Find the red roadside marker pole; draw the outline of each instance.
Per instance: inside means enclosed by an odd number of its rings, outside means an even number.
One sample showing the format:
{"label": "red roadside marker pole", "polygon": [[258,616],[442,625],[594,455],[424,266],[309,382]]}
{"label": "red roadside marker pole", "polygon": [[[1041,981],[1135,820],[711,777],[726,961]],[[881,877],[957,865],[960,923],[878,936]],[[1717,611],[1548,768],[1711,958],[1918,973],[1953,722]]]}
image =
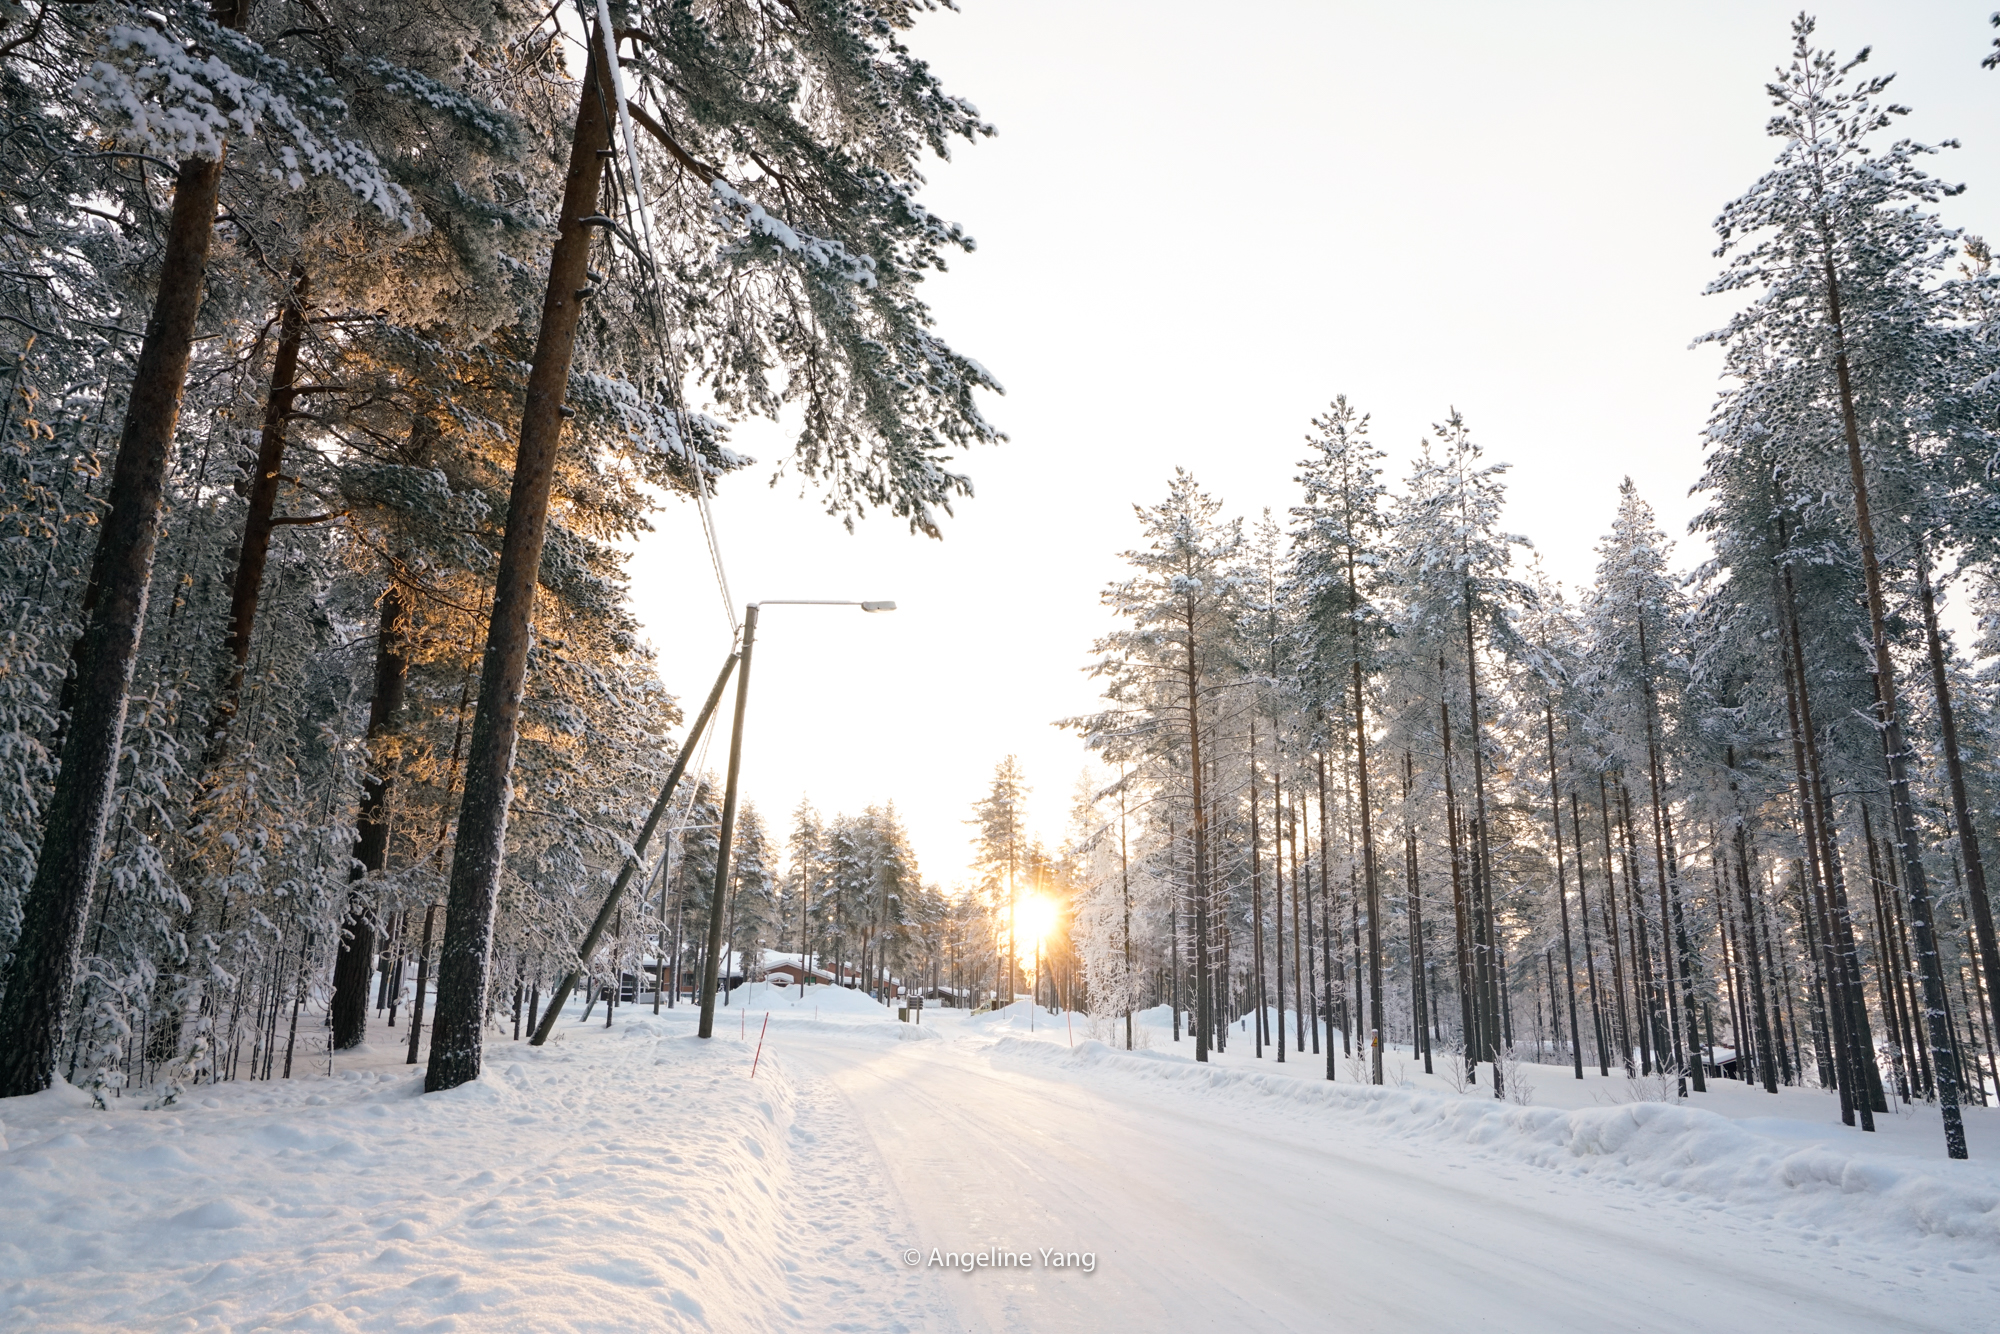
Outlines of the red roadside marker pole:
{"label": "red roadside marker pole", "polygon": [[760,1028],[760,1038],[753,1059],[753,1067],[750,1078],[754,1079],[757,1067],[761,1057],[761,1049],[768,1027],[768,1023],[770,1015],[768,1011]]}

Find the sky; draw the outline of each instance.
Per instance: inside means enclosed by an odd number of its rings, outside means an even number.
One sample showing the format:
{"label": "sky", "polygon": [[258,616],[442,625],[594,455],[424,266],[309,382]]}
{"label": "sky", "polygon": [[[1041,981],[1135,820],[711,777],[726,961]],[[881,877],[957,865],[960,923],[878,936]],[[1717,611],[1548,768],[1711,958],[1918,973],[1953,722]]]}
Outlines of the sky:
{"label": "sky", "polygon": [[[979,241],[925,286],[942,334],[1006,386],[982,406],[1009,440],[959,460],[977,486],[934,542],[881,515],[848,532],[790,477],[769,484],[789,437],[763,422],[738,425],[733,442],[760,463],[724,482],[712,508],[733,599],[894,599],[893,615],[830,607],[770,607],[762,614],[746,715],[742,791],[782,833],[802,797],[828,815],[893,802],[912,837],[924,877],[947,889],[968,879],[968,816],[1003,756],[1017,755],[1031,785],[1031,828],[1059,843],[1089,754],[1057,721],[1096,708],[1090,646],[1112,624],[1098,599],[1139,534],[1132,506],[1158,502],[1176,466],[1188,469],[1231,515],[1285,514],[1311,418],[1342,392],[1364,412],[1398,482],[1420,440],[1455,406],[1509,479],[1508,521],[1566,586],[1589,581],[1622,476],[1631,475],[1690,565],[1702,552],[1685,534],[1720,354],[1692,341],[1726,320],[1728,298],[1701,295],[1718,269],[1712,219],[1771,163],[1765,82],[1789,55],[1792,6],[1770,3],[1266,3],[1240,7],[1166,0],[963,0],[920,21],[908,44],[999,130],[928,168],[924,202]],[[1899,74],[1891,95],[1913,107],[1900,132],[1965,145],[1938,158],[1938,175],[1968,184],[1945,218],[1975,234],[2000,230],[2000,71],[1981,70],[1990,4],[1852,2],[1819,6],[1818,42],[1847,54],[1872,44],[1871,69]],[[694,711],[730,648],[730,630],[694,507],[676,502],[634,550],[635,601],[667,683]],[[706,762],[722,771],[726,734]]]}

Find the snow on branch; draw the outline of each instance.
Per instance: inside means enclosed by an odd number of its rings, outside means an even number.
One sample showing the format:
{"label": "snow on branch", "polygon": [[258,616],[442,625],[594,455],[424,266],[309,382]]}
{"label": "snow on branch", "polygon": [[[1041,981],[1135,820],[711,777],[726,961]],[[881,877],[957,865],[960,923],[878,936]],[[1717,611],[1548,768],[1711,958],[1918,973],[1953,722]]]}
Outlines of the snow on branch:
{"label": "snow on branch", "polygon": [[253,140],[264,130],[280,138],[264,171],[293,189],[303,188],[306,174],[332,177],[388,220],[414,229],[418,217],[409,193],[390,179],[371,150],[338,132],[349,111],[334,85],[323,76],[271,55],[257,42],[220,25],[194,6],[179,11],[178,23],[190,36],[157,27],[139,18],[107,27],[99,55],[79,79],[75,91],[92,101],[126,148],[176,160],[220,158],[227,139]]}

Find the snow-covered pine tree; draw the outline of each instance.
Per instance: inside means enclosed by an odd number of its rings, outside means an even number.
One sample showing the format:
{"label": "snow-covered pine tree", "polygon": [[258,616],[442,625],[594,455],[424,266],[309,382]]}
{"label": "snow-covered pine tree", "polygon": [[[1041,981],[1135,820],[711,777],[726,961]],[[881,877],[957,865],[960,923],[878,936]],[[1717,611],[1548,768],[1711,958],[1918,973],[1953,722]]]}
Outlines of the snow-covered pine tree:
{"label": "snow-covered pine tree", "polygon": [[[1584,638],[1578,620],[1559,586],[1551,582],[1537,562],[1534,580],[1535,594],[1523,635],[1534,651],[1513,684],[1517,711],[1532,715],[1539,702],[1543,725],[1549,783],[1546,795],[1555,872],[1553,885],[1564,965],[1564,992],[1574,1076],[1583,1079],[1584,1031],[1577,1010],[1576,948],[1581,936],[1586,977],[1592,980],[1589,1000],[1594,1011],[1597,999],[1594,965],[1589,950],[1588,894],[1582,880],[1582,862],[1576,862],[1582,932],[1573,934],[1568,885],[1568,865],[1563,828],[1563,774],[1570,774],[1574,783],[1576,756],[1572,739],[1573,721],[1579,713],[1575,681],[1579,674],[1578,650]],[[1558,748],[1557,713],[1563,717],[1562,737],[1564,754]],[[1602,1036],[1600,1023],[1595,1027],[1602,1064]]]}
{"label": "snow-covered pine tree", "polygon": [[1304,498],[1293,510],[1293,595],[1300,602],[1301,673],[1305,697],[1318,717],[1345,711],[1355,751],[1363,892],[1367,915],[1371,1082],[1383,1083],[1383,916],[1369,771],[1368,681],[1373,677],[1382,617],[1373,600],[1387,519],[1384,510],[1387,488],[1380,482],[1382,453],[1368,438],[1368,418],[1341,396],[1313,422],[1316,434],[1307,438],[1314,452],[1299,464]]}
{"label": "snow-covered pine tree", "polygon": [[1650,811],[1660,967],[1659,981],[1650,1001],[1659,1040],[1684,1086],[1691,1078],[1695,1091],[1705,1091],[1694,995],[1695,961],[1685,919],[1681,869],[1675,836],[1669,759],[1683,748],[1670,726],[1680,717],[1681,688],[1686,676],[1685,599],[1667,569],[1670,549],[1648,506],[1628,478],[1621,483],[1618,510],[1611,533],[1599,544],[1600,563],[1585,612],[1590,648],[1585,674],[1599,706],[1605,751],[1618,761],[1621,784],[1631,785],[1628,775],[1641,774]]}
{"label": "snow-covered pine tree", "polygon": [[1219,521],[1220,505],[1184,470],[1177,469],[1164,502],[1135,509],[1147,545],[1122,553],[1136,574],[1105,589],[1101,600],[1125,625],[1098,640],[1093,675],[1103,679],[1110,710],[1073,722],[1093,748],[1114,764],[1148,758],[1185,778],[1184,828],[1190,839],[1187,906],[1191,918],[1196,1060],[1206,1062],[1221,998],[1215,995],[1211,936],[1216,905],[1211,896],[1210,802],[1203,748],[1212,694],[1237,680],[1236,633],[1244,540],[1239,520]]}
{"label": "snow-covered pine tree", "polygon": [[978,893],[986,914],[994,964],[994,1004],[1012,1004],[1018,952],[1015,930],[1020,878],[1025,866],[1028,836],[1025,821],[1025,803],[1029,792],[1017,758],[1009,755],[996,764],[989,790],[974,806],[969,824],[974,828],[975,855],[970,868],[979,876]]}
{"label": "snow-covered pine tree", "polygon": [[740,974],[746,981],[761,966],[763,950],[769,947],[776,922],[774,890],[776,879],[770,856],[770,843],[764,824],[753,803],[746,803],[733,838],[730,871],[731,887],[727,910],[726,946],[735,956]]}
{"label": "snow-covered pine tree", "polygon": [[1133,1048],[1133,1011],[1139,1007],[1138,975],[1134,966],[1132,895],[1127,824],[1123,804],[1127,795],[1121,782],[1104,789],[1088,769],[1079,776],[1072,793],[1070,819],[1064,851],[1077,901],[1072,937],[1091,1004],[1093,1034],[1116,1038],[1116,1024],[1122,1019],[1126,1050]]}
{"label": "snow-covered pine tree", "polygon": [[1868,53],[1846,62],[1813,45],[1814,21],[1803,14],[1794,22],[1792,62],[1767,89],[1778,112],[1767,127],[1782,143],[1775,167],[1725,209],[1717,224],[1730,265],[1710,290],[1754,292],[1756,299],[1713,337],[1731,347],[1797,363],[1799,374],[1786,377],[1800,392],[1788,405],[1801,419],[1816,418],[1829,455],[1844,458],[1854,535],[1869,612],[1878,722],[1887,751],[1895,851],[1916,934],[1930,1056],[1937,1073],[1949,1156],[1965,1156],[1956,1055],[1909,770],[1911,761],[1896,673],[1875,504],[1893,490],[1905,440],[1864,427],[1868,388],[1856,381],[1878,351],[1892,368],[1924,310],[1908,301],[1947,257],[1949,236],[1924,207],[1955,191],[1923,171],[1921,161],[1937,150],[1908,140],[1878,142],[1903,108],[1883,100],[1891,77],[1853,75]]}
{"label": "snow-covered pine tree", "polygon": [[[1393,618],[1404,658],[1420,652],[1424,663],[1437,662],[1435,694],[1426,702],[1437,709],[1460,946],[1460,989],[1466,1063],[1494,1062],[1494,1096],[1505,1096],[1500,1064],[1504,1024],[1492,834],[1486,790],[1489,701],[1481,700],[1479,653],[1518,657],[1522,648],[1510,611],[1525,602],[1529,591],[1508,574],[1512,549],[1527,540],[1500,529],[1506,464],[1487,464],[1462,416],[1455,410],[1433,430],[1391,512],[1390,574],[1396,598]],[[1462,726],[1472,782],[1462,797],[1455,779],[1452,736]],[[1449,721],[1453,699],[1463,699],[1458,725]],[[1456,814],[1461,799],[1468,803],[1464,820]]]}

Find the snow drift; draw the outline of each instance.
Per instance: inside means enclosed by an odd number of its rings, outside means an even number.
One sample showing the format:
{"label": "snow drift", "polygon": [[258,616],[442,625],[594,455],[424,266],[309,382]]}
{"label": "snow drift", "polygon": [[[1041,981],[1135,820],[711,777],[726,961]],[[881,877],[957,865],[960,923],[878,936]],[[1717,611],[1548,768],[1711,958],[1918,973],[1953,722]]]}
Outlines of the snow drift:
{"label": "snow drift", "polygon": [[1914,1160],[1791,1145],[1704,1109],[1657,1102],[1637,1102],[1570,1110],[1516,1105],[1478,1096],[1443,1095],[1388,1087],[1324,1082],[1202,1065],[1165,1053],[1117,1051],[1095,1040],[1080,1040],[1073,1049],[1003,1035],[992,1044],[994,1057],[1080,1077],[1114,1077],[1170,1085],[1193,1096],[1234,1100],[1250,1111],[1298,1110],[1332,1130],[1351,1122],[1414,1144],[1452,1141],[1572,1176],[1671,1192],[1779,1221],[1796,1230],[1824,1229],[1859,1238],[1948,1238],[1988,1255],[2000,1253],[2000,1171],[1987,1161]]}

